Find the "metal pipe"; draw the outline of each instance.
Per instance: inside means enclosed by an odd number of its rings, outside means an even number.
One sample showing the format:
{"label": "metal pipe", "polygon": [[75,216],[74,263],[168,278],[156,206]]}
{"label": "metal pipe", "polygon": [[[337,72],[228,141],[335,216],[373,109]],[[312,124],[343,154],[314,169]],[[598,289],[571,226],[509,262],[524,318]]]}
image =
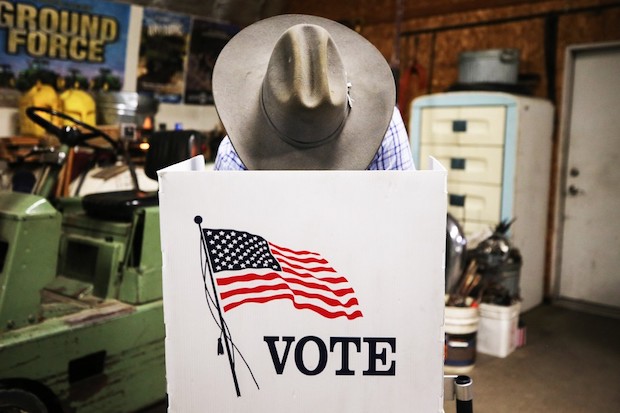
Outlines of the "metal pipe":
{"label": "metal pipe", "polygon": [[472,379],[468,376],[458,376],[455,380],[456,406],[456,413],[473,413],[473,383]]}

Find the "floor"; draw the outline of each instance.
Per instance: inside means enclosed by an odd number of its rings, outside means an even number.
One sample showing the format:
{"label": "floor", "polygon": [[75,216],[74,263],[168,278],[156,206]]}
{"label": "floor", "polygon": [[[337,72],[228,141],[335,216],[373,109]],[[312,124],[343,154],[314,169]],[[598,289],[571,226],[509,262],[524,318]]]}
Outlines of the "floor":
{"label": "floor", "polygon": [[[527,344],[504,359],[478,354],[474,369],[469,375],[473,381],[473,412],[478,413],[511,413],[515,412],[542,413],[556,412],[569,413],[620,413],[620,319],[597,316],[556,306],[544,305],[521,315],[527,326]],[[446,400],[444,407],[446,413],[456,412],[455,402]]]}
{"label": "floor", "polygon": [[[620,413],[620,319],[599,316],[551,305],[543,305],[521,315],[527,326],[527,342],[525,346],[516,350],[506,358],[498,358],[478,353],[474,370],[469,375],[473,381],[473,413],[513,413],[517,412],[538,413],[560,412],[565,413]],[[161,403],[140,413],[166,413],[166,403]],[[445,413],[456,413],[455,401],[446,401],[444,405]]]}

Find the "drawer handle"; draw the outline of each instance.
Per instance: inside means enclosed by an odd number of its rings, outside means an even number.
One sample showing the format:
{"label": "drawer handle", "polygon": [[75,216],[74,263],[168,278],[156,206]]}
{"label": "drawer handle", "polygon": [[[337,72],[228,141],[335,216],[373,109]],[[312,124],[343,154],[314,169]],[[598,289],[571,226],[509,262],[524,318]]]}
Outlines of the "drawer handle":
{"label": "drawer handle", "polygon": [[452,169],[461,170],[465,170],[466,168],[466,159],[464,158],[451,158],[450,161],[450,168]]}
{"label": "drawer handle", "polygon": [[467,121],[465,120],[454,120],[452,123],[452,128],[453,132],[466,132],[467,130]]}
{"label": "drawer handle", "polygon": [[461,195],[449,194],[449,203],[451,206],[464,207],[465,205],[465,200],[466,196],[465,195]]}

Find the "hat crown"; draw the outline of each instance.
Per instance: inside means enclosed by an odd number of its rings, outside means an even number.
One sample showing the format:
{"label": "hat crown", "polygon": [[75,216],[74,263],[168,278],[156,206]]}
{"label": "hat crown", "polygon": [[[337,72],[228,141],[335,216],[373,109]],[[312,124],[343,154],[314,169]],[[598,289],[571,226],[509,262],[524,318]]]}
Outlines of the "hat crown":
{"label": "hat crown", "polygon": [[320,26],[311,24],[298,24],[288,29],[279,39],[273,49],[262,85],[262,101],[265,114],[282,139],[297,147],[315,147],[332,140],[343,125],[348,112],[347,81],[345,69],[338,49],[327,30]]}

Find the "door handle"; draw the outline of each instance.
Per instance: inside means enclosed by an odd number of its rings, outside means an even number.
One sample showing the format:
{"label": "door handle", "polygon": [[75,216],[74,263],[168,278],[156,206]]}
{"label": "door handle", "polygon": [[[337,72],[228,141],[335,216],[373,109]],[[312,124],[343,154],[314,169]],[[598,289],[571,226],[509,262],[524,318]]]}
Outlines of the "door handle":
{"label": "door handle", "polygon": [[568,189],[568,191],[569,195],[574,196],[578,195],[579,193],[583,192],[574,185],[570,185]]}

